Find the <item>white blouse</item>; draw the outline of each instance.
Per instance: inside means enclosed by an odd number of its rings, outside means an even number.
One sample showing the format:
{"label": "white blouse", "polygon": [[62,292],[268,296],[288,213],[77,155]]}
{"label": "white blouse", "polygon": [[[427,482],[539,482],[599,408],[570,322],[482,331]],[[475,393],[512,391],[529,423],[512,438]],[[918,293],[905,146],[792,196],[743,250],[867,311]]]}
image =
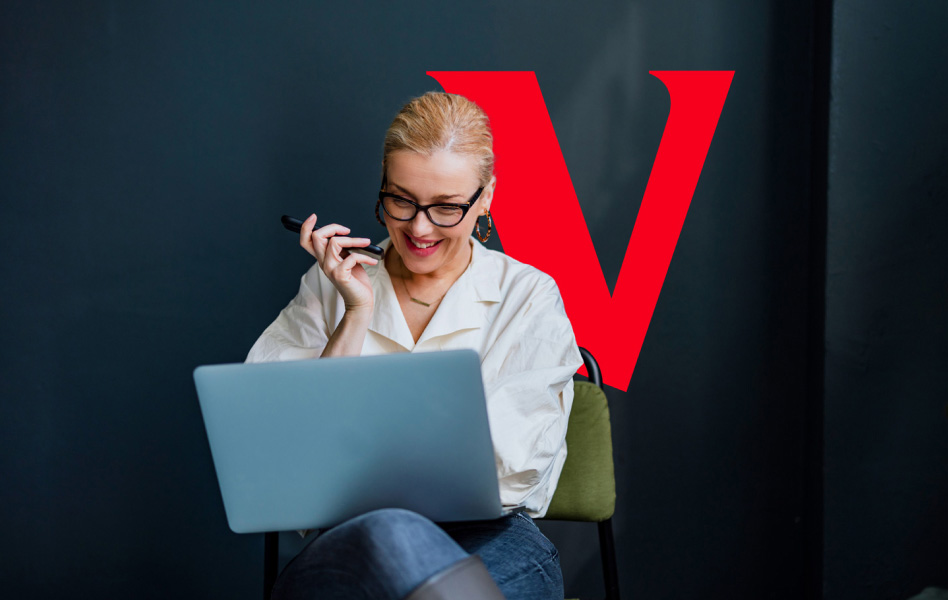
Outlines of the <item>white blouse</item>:
{"label": "white blouse", "polygon": [[[533,518],[545,515],[555,490],[567,453],[565,435],[573,397],[572,376],[583,363],[555,281],[538,269],[486,248],[470,237],[473,249],[470,265],[450,288],[416,344],[396,298],[393,284],[383,262],[364,266],[372,282],[375,311],[361,352],[362,356],[396,352],[418,352],[469,348],[479,352],[502,503],[505,508],[524,507]],[[299,292],[250,349],[246,362],[259,362],[318,358],[344,314],[344,301],[316,262],[302,277]],[[387,250],[389,238],[379,245]]]}

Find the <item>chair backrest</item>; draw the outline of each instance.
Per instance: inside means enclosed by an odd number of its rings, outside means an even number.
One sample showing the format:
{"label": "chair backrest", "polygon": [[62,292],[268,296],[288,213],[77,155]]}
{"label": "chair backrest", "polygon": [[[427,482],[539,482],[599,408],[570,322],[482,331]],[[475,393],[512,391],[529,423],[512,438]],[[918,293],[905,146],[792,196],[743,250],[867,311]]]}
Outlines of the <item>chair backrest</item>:
{"label": "chair backrest", "polygon": [[609,519],[614,514],[616,497],[610,419],[607,399],[602,389],[593,383],[586,381],[575,381],[574,386],[575,393],[567,430],[567,459],[545,519],[599,522]]}
{"label": "chair backrest", "polygon": [[579,347],[590,381],[574,381],[574,398],[567,429],[567,458],[545,519],[596,522],[598,531],[606,600],[616,600],[620,598],[615,544],[611,519],[615,510],[616,493],[609,408],[598,364],[590,352]]}

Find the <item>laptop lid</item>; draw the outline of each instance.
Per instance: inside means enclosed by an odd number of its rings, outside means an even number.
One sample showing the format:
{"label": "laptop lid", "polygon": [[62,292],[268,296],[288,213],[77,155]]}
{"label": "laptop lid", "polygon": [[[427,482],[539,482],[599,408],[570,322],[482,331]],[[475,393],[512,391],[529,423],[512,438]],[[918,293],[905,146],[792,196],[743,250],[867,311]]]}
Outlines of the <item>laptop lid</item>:
{"label": "laptop lid", "polygon": [[331,526],[368,511],[383,508],[406,508],[438,522],[498,518],[502,512],[478,354],[471,349],[414,354],[408,353],[283,362],[200,366],[193,373],[229,526],[236,533],[307,529]]}

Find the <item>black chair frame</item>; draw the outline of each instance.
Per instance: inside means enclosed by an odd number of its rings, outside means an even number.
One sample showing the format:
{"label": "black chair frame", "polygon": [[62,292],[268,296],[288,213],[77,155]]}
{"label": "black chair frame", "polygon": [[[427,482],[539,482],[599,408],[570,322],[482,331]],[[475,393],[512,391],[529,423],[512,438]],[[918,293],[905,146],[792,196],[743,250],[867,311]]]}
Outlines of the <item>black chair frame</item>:
{"label": "black chair frame", "polygon": [[[620,596],[619,591],[617,564],[614,537],[611,517],[603,521],[597,523],[605,589],[606,600],[619,600]],[[598,363],[589,351],[581,346],[579,349],[586,369],[589,382],[597,386],[606,393]]]}

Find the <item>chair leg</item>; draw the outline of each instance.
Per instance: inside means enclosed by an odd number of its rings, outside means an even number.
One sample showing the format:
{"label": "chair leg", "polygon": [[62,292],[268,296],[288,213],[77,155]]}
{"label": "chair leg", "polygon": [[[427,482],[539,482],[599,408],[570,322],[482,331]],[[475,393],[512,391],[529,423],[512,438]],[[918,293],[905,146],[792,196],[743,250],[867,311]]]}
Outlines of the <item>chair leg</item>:
{"label": "chair leg", "polygon": [[279,561],[279,532],[268,532],[264,534],[264,600],[270,600],[272,589],[276,580]]}
{"label": "chair leg", "polygon": [[619,600],[619,589],[615,548],[611,518],[598,523],[599,537],[606,596],[606,600]]}

